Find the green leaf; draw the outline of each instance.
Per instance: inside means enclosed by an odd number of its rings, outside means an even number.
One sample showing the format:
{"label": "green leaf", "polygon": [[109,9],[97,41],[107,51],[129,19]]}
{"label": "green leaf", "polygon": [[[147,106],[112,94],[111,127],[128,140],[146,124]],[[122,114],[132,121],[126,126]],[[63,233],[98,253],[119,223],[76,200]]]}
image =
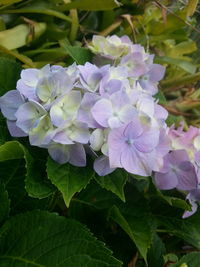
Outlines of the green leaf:
{"label": "green leaf", "polygon": [[197,8],[199,0],[190,0],[188,1],[187,12],[187,16],[192,16],[195,12],[195,11]]}
{"label": "green leaf", "polygon": [[164,263],[164,257],[163,257],[166,252],[165,246],[160,237],[155,233],[153,237],[153,241],[151,246],[148,252],[148,267],[163,267]]}
{"label": "green leaf", "polygon": [[175,264],[169,265],[172,267],[199,267],[200,263],[200,253],[198,252],[194,252],[190,253],[184,256]]}
{"label": "green leaf", "polygon": [[170,50],[168,54],[171,57],[175,58],[179,58],[183,57],[183,55],[192,53],[197,50],[197,46],[195,42],[194,41],[189,39],[190,40],[184,41],[174,46]]}
{"label": "green leaf", "polygon": [[22,148],[22,145],[16,141],[10,141],[0,146],[0,162],[8,160],[19,159],[23,158],[24,156],[24,152]]}
{"label": "green leaf", "polygon": [[3,5],[9,5],[23,1],[24,0],[1,0],[0,6]]}
{"label": "green leaf", "polygon": [[28,197],[28,195],[25,189],[25,185],[24,182],[26,174],[26,170],[24,162],[24,160],[20,159],[18,160],[8,160],[4,162],[0,162],[0,170],[1,176],[0,175],[1,184],[2,182],[5,186],[5,190],[8,192],[9,198],[11,202],[10,206],[11,210],[10,212],[11,214],[15,214],[19,212],[23,212],[32,209],[40,208],[41,209],[46,209],[49,201],[49,199],[47,198],[40,200]]}
{"label": "green leaf", "polygon": [[124,187],[128,179],[128,174],[124,171],[121,169],[117,169],[117,170],[110,174],[103,177],[96,175],[95,174],[95,179],[99,184],[102,188],[104,188],[109,191],[110,191],[118,196],[121,200],[125,202],[124,189]]}
{"label": "green leaf", "polygon": [[157,98],[159,102],[159,104],[167,104],[167,101],[165,96],[161,90],[159,90],[159,92],[154,96],[156,100]]}
{"label": "green leaf", "polygon": [[192,75],[187,75],[183,77],[176,79],[178,78],[168,79],[164,81],[160,81],[162,82],[160,83],[163,89],[164,88],[169,88],[185,85],[191,84],[196,82],[200,80],[200,72],[198,72]]}
{"label": "green leaf", "polygon": [[181,68],[182,69],[191,74],[194,74],[196,70],[196,66],[192,63],[181,59],[168,57],[166,56],[162,56],[164,57],[156,57],[156,62],[160,63],[163,64],[161,63],[166,63],[174,65]]}
{"label": "green leaf", "polygon": [[10,9],[0,10],[0,14],[4,14],[21,13],[30,13],[43,14],[59,18],[63,20],[71,22],[71,18],[63,13],[56,10],[56,5],[52,3],[51,2],[38,0],[37,2],[36,0],[22,8],[16,9]]}
{"label": "green leaf", "polygon": [[[24,24],[20,24],[10,29],[2,31],[0,31],[0,45],[4,47],[9,50],[11,50],[19,48],[28,44],[28,37],[30,33],[30,28],[28,25]],[[46,28],[46,23],[36,23],[35,21],[33,30],[34,32],[34,39],[38,38],[41,35],[45,32]]]}
{"label": "green leaf", "polygon": [[32,60],[28,57],[13,50],[10,50],[5,47],[0,45],[0,52],[4,53],[2,54],[8,54],[6,55],[11,56],[21,61],[22,62],[28,67],[34,68],[35,66],[35,65]]}
{"label": "green leaf", "polygon": [[34,158],[29,154],[27,150],[24,150],[25,154],[26,166],[27,172],[25,182],[25,188],[28,193],[29,196],[40,199],[45,198],[49,196],[55,191],[55,187],[51,184],[47,178],[45,166],[45,161],[41,160],[38,160]]}
{"label": "green leaf", "polygon": [[1,96],[7,92],[7,91],[16,89],[16,83],[20,76],[21,68],[20,64],[16,62],[15,61],[4,57],[0,57],[0,96]]}
{"label": "green leaf", "polygon": [[68,45],[67,41],[65,40],[61,40],[59,43],[66,51],[74,61],[78,64],[86,64],[84,63],[88,61],[90,62],[92,58],[92,53],[87,49],[82,47],[76,46],[72,46]]}
{"label": "green leaf", "polygon": [[147,262],[147,252],[151,245],[152,239],[153,229],[152,231],[153,225],[151,216],[149,213],[146,209],[146,207],[144,203],[140,203],[143,201],[138,201],[140,202],[135,203],[135,205],[129,205],[129,207],[126,201],[126,205],[120,205],[120,209],[116,206],[114,206],[110,209],[109,214],[109,218],[110,218],[120,225],[120,226],[129,236],[135,244],[143,258],[145,259],[145,262]]}
{"label": "green leaf", "polygon": [[169,196],[162,194],[162,192],[161,191],[157,189],[157,193],[159,197],[170,205],[175,207],[180,208],[184,210],[189,210],[190,212],[191,208],[191,205],[184,200],[180,198]]}
{"label": "green leaf", "polygon": [[88,231],[86,227],[73,220],[43,211],[34,211],[16,216],[7,221],[1,229],[0,234],[1,239],[0,246],[0,266],[27,267],[37,266],[40,267],[53,267],[57,266],[64,267],[81,267],[85,266],[92,267],[118,267],[122,266],[121,262],[114,258],[110,250],[105,247],[103,243],[99,241]]}
{"label": "green leaf", "polygon": [[10,201],[8,195],[8,193],[5,188],[4,184],[1,183],[0,186],[0,223],[1,223],[8,217],[10,209]]}
{"label": "green leaf", "polygon": [[47,165],[47,174],[52,183],[60,190],[63,196],[66,205],[68,208],[71,199],[75,193],[79,192],[84,188],[85,188],[91,179],[93,178],[94,172],[90,166],[81,168],[82,167],[77,167],[73,166],[69,163],[61,165],[57,163],[50,158],[48,158]]}
{"label": "green leaf", "polygon": [[109,191],[106,190],[101,188],[100,185],[95,182],[95,180],[92,180],[88,186],[78,194],[77,195],[77,196],[72,199],[72,202],[70,206],[70,208],[73,203],[80,203],[84,205],[92,207],[98,209],[108,209],[112,207],[113,205],[117,205],[123,202],[114,194]]}
{"label": "green leaf", "polygon": [[5,142],[10,140],[11,138],[10,133],[9,133],[7,125],[6,120],[3,116],[4,115],[0,113],[0,145],[4,144]]}
{"label": "green leaf", "polygon": [[111,10],[120,6],[120,4],[118,1],[114,0],[94,0],[96,1],[90,0],[76,0],[71,3],[67,4],[64,6],[64,10],[77,9],[81,10],[94,11],[107,10]]}
{"label": "green leaf", "polygon": [[196,214],[186,219],[179,218],[167,216],[157,216],[157,220],[158,226],[163,227],[161,228],[166,230],[167,232],[184,240],[198,249],[200,249],[200,230],[199,226],[200,216],[200,212],[199,210]]}
{"label": "green leaf", "polygon": [[[42,167],[38,168],[40,164],[40,162],[36,159],[35,161],[32,157],[22,144],[16,141],[10,141],[0,146],[0,162],[9,160],[20,159],[24,159],[27,173],[26,171],[26,180],[25,178],[26,189],[29,195],[29,196],[39,198],[44,198],[50,195],[54,190],[53,186],[49,183],[48,179],[43,176]],[[44,162],[43,165],[45,165]]]}

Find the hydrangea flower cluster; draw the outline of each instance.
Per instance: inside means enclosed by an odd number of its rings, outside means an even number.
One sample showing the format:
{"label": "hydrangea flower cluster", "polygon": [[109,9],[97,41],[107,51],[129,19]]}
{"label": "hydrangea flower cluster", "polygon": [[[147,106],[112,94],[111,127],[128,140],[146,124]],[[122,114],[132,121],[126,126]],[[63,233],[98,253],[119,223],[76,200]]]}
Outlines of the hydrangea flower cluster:
{"label": "hydrangea flower cluster", "polygon": [[97,157],[94,161],[94,169],[100,175],[107,175],[117,168],[122,168],[131,173],[148,177],[154,171],[159,171],[163,164],[163,158],[170,150],[165,121],[168,115],[166,110],[158,104],[154,96],[158,92],[157,84],[163,78],[165,70],[163,66],[153,63],[153,55],[148,54],[141,45],[133,44],[127,36],[119,37],[115,36],[107,37],[94,36],[89,48],[100,57],[109,59],[111,64],[103,65],[96,65],[88,62],[84,65],[78,65],[74,64],[66,68],[59,66],[53,66],[47,65],[41,69],[26,69],[21,72],[21,78],[17,83],[17,89],[8,92],[0,98],[0,107],[3,114],[7,119],[7,124],[11,135],[15,137],[28,136],[31,145],[47,148],[50,155],[54,160],[62,164],[68,162],[76,166],[86,166],[86,151]]}
{"label": "hydrangea flower cluster", "polygon": [[192,211],[186,211],[183,215],[184,218],[188,217],[196,212],[197,208],[197,201],[200,201],[200,129],[192,126],[189,127],[188,131],[183,131],[183,123],[177,130],[173,125],[169,130],[168,135],[171,141],[171,150],[164,158],[164,162],[163,166],[160,171],[155,174],[155,182],[158,187],[163,190],[167,190],[175,188],[181,190],[188,192],[188,194],[186,198],[190,203],[192,207]]}

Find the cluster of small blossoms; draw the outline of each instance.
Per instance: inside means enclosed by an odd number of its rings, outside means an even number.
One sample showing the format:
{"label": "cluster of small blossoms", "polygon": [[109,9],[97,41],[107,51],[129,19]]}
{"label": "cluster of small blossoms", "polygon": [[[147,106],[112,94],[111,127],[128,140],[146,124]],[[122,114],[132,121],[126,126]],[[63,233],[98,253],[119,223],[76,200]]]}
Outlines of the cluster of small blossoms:
{"label": "cluster of small blossoms", "polygon": [[183,131],[183,124],[176,130],[173,125],[169,130],[168,135],[170,139],[171,143],[171,150],[164,158],[164,162],[163,166],[160,171],[155,174],[155,182],[158,188],[163,190],[167,190],[175,188],[179,190],[188,192],[186,199],[191,203],[192,209],[191,211],[184,211],[183,218],[189,217],[196,212],[198,206],[196,202],[200,200],[200,129],[192,126],[191,125],[187,131]]}
{"label": "cluster of small blossoms", "polygon": [[[127,36],[119,37],[115,36],[107,37],[94,36],[89,48],[98,56],[98,64],[92,64],[88,62],[84,65],[78,65],[74,64],[66,68],[59,66],[53,66],[47,65],[41,69],[26,69],[21,72],[21,78],[17,83],[17,89],[8,92],[0,98],[0,107],[3,114],[7,119],[7,124],[11,135],[15,137],[28,136],[31,145],[47,148],[50,155],[54,160],[62,164],[68,162],[76,166],[86,166],[86,151],[95,156],[94,169],[100,175],[106,175],[118,168],[123,168],[127,171],[136,175],[149,176],[154,171],[159,171],[163,164],[163,158],[170,150],[165,121],[168,115],[166,110],[158,104],[154,96],[158,92],[157,84],[163,78],[165,70],[163,66],[153,63],[153,55],[148,54],[141,45],[133,44]],[[110,64],[100,64],[106,59]]]}

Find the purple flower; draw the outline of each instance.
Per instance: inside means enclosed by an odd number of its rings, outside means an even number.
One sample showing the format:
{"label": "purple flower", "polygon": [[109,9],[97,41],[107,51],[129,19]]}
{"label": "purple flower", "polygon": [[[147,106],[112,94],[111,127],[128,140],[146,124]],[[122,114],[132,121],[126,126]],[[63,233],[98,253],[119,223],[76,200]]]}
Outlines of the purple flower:
{"label": "purple flower", "polygon": [[156,64],[152,64],[150,67],[150,70],[141,77],[140,76],[139,82],[142,88],[151,94],[154,95],[158,92],[158,88],[157,87],[158,81],[159,81],[164,77],[165,71],[165,67],[161,66],[163,65]]}
{"label": "purple flower", "polygon": [[86,165],[86,156],[85,151],[83,145],[79,144],[68,145],[64,145],[55,143],[52,142],[49,146],[48,144],[48,151],[51,157],[57,162],[61,164],[67,163],[68,162],[73,165],[76,166],[82,167]]}
{"label": "purple flower", "polygon": [[108,96],[114,93],[123,89],[129,89],[130,87],[129,81],[128,78],[128,73],[127,68],[126,68],[122,66],[113,67],[113,66],[109,68],[106,75],[105,75],[101,81],[99,91],[101,96]]}
{"label": "purple flower", "polygon": [[86,124],[74,121],[69,124],[63,125],[62,127],[56,128],[58,129],[53,132],[55,133],[53,139],[54,142],[62,144],[73,144],[76,142],[83,144],[87,144],[89,140],[90,136],[90,133],[88,129]]}
{"label": "purple flower", "polygon": [[36,86],[36,94],[39,100],[44,104],[48,105],[54,101],[56,99],[61,96],[62,96],[70,91],[73,87],[73,81],[63,68],[57,70],[51,71],[48,75],[41,78],[38,82]]}
{"label": "purple flower", "polygon": [[115,35],[106,37],[107,38],[100,36],[94,35],[92,41],[92,45],[91,43],[88,47],[96,54],[100,54],[111,59],[117,59],[120,57],[129,53],[131,49],[132,43],[128,36],[122,36],[121,38]]}
{"label": "purple flower", "polygon": [[16,137],[23,137],[28,135],[18,127],[16,125],[16,112],[20,106],[24,104],[24,100],[20,93],[16,90],[12,90],[4,94],[0,99],[0,108],[2,113],[7,119],[7,126],[11,136]]}
{"label": "purple flower", "polygon": [[1,97],[0,98],[0,107],[1,111],[4,116],[5,117],[9,120],[15,121],[16,119],[16,118],[15,114],[18,108],[23,104],[24,104],[24,100],[20,93],[16,90],[12,90],[10,91],[9,91]]}
{"label": "purple flower", "polygon": [[148,67],[145,61],[145,54],[144,54],[140,52],[134,52],[132,53],[127,55],[123,57],[122,58],[120,64],[122,66],[126,67],[128,71],[130,77],[138,78],[139,77],[143,75],[148,72]]}
{"label": "purple flower", "polygon": [[29,135],[23,131],[18,127],[16,125],[16,121],[13,121],[7,120],[7,125],[9,132],[12,137],[24,137]]}
{"label": "purple flower", "polygon": [[111,168],[119,167],[123,168],[129,172],[135,174],[143,176],[149,176],[155,166],[156,155],[155,150],[159,142],[159,131],[154,129],[148,129],[144,130],[139,120],[135,118],[135,119],[126,125],[117,129],[113,129],[110,133],[108,137],[108,146],[110,165]]}
{"label": "purple flower", "polygon": [[100,176],[104,176],[109,174],[113,172],[116,168],[110,168],[109,159],[107,156],[101,156],[96,159],[95,158],[94,165],[94,169],[96,173]]}
{"label": "purple flower", "polygon": [[54,126],[58,127],[67,122],[71,122],[72,120],[76,118],[79,106],[80,106],[81,100],[81,93],[78,91],[69,91],[71,92],[65,94],[64,96],[59,98],[58,100],[53,103],[50,109],[50,114],[51,120]]}
{"label": "purple flower", "polygon": [[48,115],[45,115],[41,118],[40,118],[36,125],[32,128],[30,130],[28,134],[29,134],[29,140],[31,145],[42,147],[46,147],[46,145],[50,143],[55,133],[55,130]]}
{"label": "purple flower", "polygon": [[109,65],[104,66],[100,68],[92,64],[87,62],[84,66],[79,65],[78,68],[80,72],[80,82],[84,90],[87,90],[91,92],[95,92],[98,91],[100,83],[102,79],[106,74],[108,72],[109,66]]}
{"label": "purple flower", "polygon": [[91,111],[93,117],[97,122],[99,124],[104,127],[117,128],[130,121],[135,117],[137,113],[135,108],[130,104],[130,101],[126,93],[122,91],[121,91],[114,93],[107,99],[104,98],[96,102]]}
{"label": "purple flower", "polygon": [[189,202],[191,205],[191,209],[193,210],[189,211],[187,211],[189,210],[185,211],[182,217],[183,218],[187,218],[194,214],[197,210],[198,206],[196,202],[198,202],[196,201],[200,202],[200,189],[195,189],[191,190],[189,194],[188,194],[186,198]]}
{"label": "purple flower", "polygon": [[186,151],[184,150],[176,150],[167,154],[164,158],[164,164],[161,170],[160,171],[155,173],[155,181],[156,185],[159,189],[166,190],[176,188],[180,190],[184,190],[189,191],[197,188],[197,177],[194,165],[190,162],[189,158]]}
{"label": "purple flower", "polygon": [[46,111],[39,103],[32,101],[25,103],[20,106],[15,114],[16,118],[17,118],[16,125],[24,131],[25,133],[29,133],[29,131],[33,128],[37,127],[37,126],[42,118],[48,113]]}
{"label": "purple flower", "polygon": [[101,126],[96,122],[91,113],[91,109],[97,101],[97,100],[101,99],[99,98],[101,97],[94,93],[85,93],[82,99],[80,107],[78,112],[77,119],[81,122],[85,123],[91,128],[100,128]]}
{"label": "purple flower", "polygon": [[[31,68],[30,69],[22,70],[21,74],[21,78],[17,83],[17,90],[23,95],[27,98],[33,100],[37,101],[38,99],[35,93],[35,89],[38,82],[39,78],[41,75],[42,71],[37,69]],[[47,67],[45,67],[45,71],[47,68]],[[49,64],[48,66],[49,69]]]}

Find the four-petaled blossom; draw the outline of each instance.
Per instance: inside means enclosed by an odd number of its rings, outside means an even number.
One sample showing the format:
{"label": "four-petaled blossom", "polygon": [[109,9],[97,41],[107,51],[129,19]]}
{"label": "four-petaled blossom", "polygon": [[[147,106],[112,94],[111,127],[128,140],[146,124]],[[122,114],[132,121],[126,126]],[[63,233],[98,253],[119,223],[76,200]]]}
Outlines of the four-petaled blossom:
{"label": "four-petaled blossom", "polygon": [[176,150],[167,154],[164,158],[164,164],[160,171],[155,174],[155,182],[158,188],[165,190],[176,188],[180,190],[184,190],[189,191],[197,188],[197,177],[196,173],[195,168],[191,162],[190,161],[186,151],[184,150]]}
{"label": "four-petaled blossom", "polygon": [[119,167],[123,168],[129,172],[135,174],[143,176],[147,176],[151,175],[152,171],[155,167],[156,154],[154,152],[159,143],[159,131],[155,129],[143,129],[140,121],[136,117],[134,120],[127,124],[117,129],[113,129],[110,133],[108,137],[108,149],[109,153],[110,165],[112,168]]}

